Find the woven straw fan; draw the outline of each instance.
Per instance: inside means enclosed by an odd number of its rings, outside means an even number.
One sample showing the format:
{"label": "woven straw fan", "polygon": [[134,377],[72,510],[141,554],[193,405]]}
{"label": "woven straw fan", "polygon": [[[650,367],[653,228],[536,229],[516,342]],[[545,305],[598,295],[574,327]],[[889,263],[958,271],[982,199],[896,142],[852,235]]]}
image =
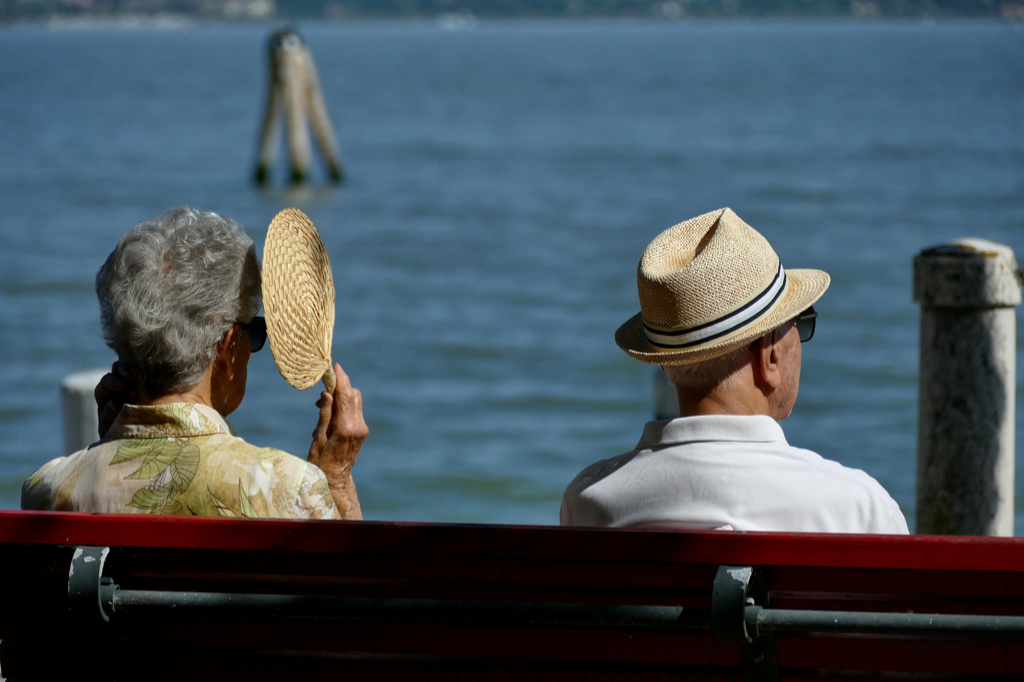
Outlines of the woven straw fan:
{"label": "woven straw fan", "polygon": [[262,295],[271,350],[280,373],[289,384],[301,390],[308,389],[322,379],[327,390],[333,394],[336,382],[331,360],[331,353],[335,315],[335,293],[332,272],[324,244],[314,224],[303,212],[295,208],[286,208],[278,213],[269,226],[264,247],[262,277]]}

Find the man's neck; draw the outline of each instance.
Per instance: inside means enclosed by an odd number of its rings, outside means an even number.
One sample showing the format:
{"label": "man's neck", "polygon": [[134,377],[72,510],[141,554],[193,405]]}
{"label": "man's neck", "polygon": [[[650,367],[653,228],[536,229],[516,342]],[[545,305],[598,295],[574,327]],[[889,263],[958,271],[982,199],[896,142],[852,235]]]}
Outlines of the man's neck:
{"label": "man's neck", "polygon": [[717,387],[706,394],[697,396],[677,390],[681,416],[685,417],[709,415],[734,415],[743,416],[762,415],[774,417],[774,410],[770,400],[761,392],[752,387],[753,390],[741,390],[746,387],[733,387],[728,390]]}

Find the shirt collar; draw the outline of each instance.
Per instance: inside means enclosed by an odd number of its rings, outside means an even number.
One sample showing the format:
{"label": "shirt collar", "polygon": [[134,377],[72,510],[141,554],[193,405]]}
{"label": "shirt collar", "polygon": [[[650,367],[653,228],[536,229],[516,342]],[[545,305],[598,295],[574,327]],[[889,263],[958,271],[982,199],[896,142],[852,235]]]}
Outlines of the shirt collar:
{"label": "shirt collar", "polygon": [[222,433],[234,435],[234,430],[216,410],[205,405],[192,403],[171,403],[151,406],[124,405],[116,420],[106,435],[110,439],[141,438],[165,438],[207,436]]}
{"label": "shirt collar", "polygon": [[773,418],[762,415],[745,416],[733,415],[701,415],[647,423],[636,449],[650,449],[670,445],[694,442],[721,441],[750,442],[777,442],[788,445],[781,427]]}

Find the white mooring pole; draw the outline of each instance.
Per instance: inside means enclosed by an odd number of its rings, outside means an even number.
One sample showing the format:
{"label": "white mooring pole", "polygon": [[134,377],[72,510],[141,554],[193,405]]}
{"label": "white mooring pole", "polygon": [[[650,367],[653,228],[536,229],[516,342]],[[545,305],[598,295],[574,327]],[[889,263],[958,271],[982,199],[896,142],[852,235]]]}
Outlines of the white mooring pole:
{"label": "white mooring pole", "polygon": [[61,396],[64,432],[65,455],[76,452],[99,440],[97,407],[94,395],[94,391],[101,378],[110,371],[109,368],[81,371],[64,377],[61,386]]}
{"label": "white mooring pole", "polygon": [[917,533],[1012,536],[1014,532],[1015,418],[1016,365],[1016,322],[1014,306],[1021,304],[1021,276],[1011,247],[986,240],[969,238],[924,250],[914,260],[914,300],[921,304],[917,496]]}
{"label": "white mooring pole", "polygon": [[677,388],[669,381],[662,368],[656,367],[654,373],[655,420],[662,420],[678,418],[680,413]]}

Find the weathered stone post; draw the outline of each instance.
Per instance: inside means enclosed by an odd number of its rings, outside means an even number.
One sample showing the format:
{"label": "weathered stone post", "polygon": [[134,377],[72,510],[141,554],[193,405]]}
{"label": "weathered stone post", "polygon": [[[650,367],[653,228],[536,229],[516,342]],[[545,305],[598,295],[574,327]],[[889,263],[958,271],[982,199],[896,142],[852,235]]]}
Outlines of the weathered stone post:
{"label": "weathered stone post", "polygon": [[924,250],[914,260],[914,300],[921,304],[917,494],[917,533],[1013,536],[1014,530],[1016,323],[1014,306],[1021,304],[1021,276],[1011,247],[986,240],[968,238]]}
{"label": "weathered stone post", "polygon": [[70,374],[63,379],[61,386],[61,395],[63,418],[65,454],[76,452],[99,440],[97,407],[94,396],[94,390],[102,377],[111,370],[107,369],[93,369]]}

